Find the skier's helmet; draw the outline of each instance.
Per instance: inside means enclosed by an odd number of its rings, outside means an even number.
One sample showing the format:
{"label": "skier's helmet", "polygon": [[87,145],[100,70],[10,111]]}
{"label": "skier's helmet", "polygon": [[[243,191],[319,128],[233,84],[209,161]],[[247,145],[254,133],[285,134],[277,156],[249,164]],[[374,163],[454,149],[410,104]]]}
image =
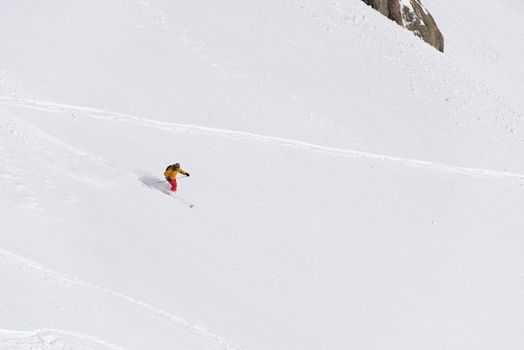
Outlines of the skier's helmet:
{"label": "skier's helmet", "polygon": [[175,163],[174,166],[175,169],[179,169],[180,168],[180,164],[179,163]]}

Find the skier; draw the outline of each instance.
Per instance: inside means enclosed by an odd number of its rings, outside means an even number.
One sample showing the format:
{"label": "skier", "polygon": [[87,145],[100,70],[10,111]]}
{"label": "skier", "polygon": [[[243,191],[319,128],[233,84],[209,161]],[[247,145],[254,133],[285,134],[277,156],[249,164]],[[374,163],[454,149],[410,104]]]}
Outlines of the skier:
{"label": "skier", "polygon": [[176,193],[177,189],[177,182],[176,177],[179,173],[186,176],[190,176],[190,174],[181,169],[179,163],[174,163],[176,164],[170,165],[165,169],[164,175],[166,179],[171,185],[171,191]]}

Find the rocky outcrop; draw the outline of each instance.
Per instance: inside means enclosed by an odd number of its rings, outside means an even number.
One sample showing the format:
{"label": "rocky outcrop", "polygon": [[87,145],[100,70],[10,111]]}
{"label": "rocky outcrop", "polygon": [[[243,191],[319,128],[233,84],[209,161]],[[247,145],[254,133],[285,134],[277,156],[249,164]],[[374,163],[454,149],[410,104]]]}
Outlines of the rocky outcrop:
{"label": "rocky outcrop", "polygon": [[398,24],[412,31],[422,39],[442,52],[444,51],[444,38],[431,14],[426,10],[419,0],[361,0]]}

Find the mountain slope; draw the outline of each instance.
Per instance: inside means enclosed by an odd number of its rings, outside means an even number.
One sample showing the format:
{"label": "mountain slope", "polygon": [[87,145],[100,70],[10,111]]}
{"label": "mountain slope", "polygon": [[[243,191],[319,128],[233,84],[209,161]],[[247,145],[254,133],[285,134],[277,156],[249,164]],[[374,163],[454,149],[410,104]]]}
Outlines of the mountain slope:
{"label": "mountain slope", "polygon": [[[521,143],[522,116],[519,108],[494,92],[489,81],[469,74],[464,62],[435,52],[356,0],[346,2],[305,0],[297,2],[272,3],[235,1],[225,5],[212,2],[142,1],[98,1],[92,4],[75,4],[61,0],[55,0],[44,4],[23,1],[7,5],[0,29],[5,33],[0,42],[5,49],[0,56],[7,80],[19,83],[18,89],[5,87],[4,95],[11,94],[60,103],[95,107],[163,121],[173,121],[230,129],[293,139],[341,148],[349,148],[403,157],[453,163],[457,165],[522,171],[520,157],[514,151]],[[429,140],[420,138],[420,132],[434,134]]]}
{"label": "mountain slope", "polygon": [[[442,56],[355,0],[342,4],[328,1],[270,2],[128,2],[118,1],[78,4],[62,1],[6,4],[0,25],[7,35],[2,37],[0,104],[0,270],[0,349],[155,349],[176,348],[199,349],[409,349],[520,348],[524,342],[520,330],[524,315],[522,266],[524,190],[521,164],[514,161],[522,157],[518,108],[504,89],[491,95],[490,79],[479,82],[472,67],[464,67],[457,57]],[[180,197],[195,203],[194,209],[144,184],[161,180],[165,165],[179,160],[192,177],[179,180]]]}
{"label": "mountain slope", "polygon": [[472,69],[492,84],[497,94],[511,100],[517,106],[516,111],[522,119],[524,95],[522,97],[524,73],[520,63],[524,55],[524,45],[518,38],[524,34],[524,30],[520,24],[524,15],[524,3],[513,0],[499,0],[494,8],[491,3],[478,2],[469,0],[458,3],[447,0],[441,1],[427,0],[427,4],[438,21],[446,35],[449,52],[453,56],[466,62],[463,66]]}

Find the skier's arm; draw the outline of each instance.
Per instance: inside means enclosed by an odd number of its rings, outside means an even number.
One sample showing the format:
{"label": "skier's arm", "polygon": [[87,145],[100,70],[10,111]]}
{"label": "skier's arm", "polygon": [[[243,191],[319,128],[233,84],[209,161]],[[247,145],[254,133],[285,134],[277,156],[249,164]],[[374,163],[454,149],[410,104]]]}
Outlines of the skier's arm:
{"label": "skier's arm", "polygon": [[181,169],[180,168],[180,173],[181,173],[186,176],[190,176],[189,173],[188,173],[185,171]]}

